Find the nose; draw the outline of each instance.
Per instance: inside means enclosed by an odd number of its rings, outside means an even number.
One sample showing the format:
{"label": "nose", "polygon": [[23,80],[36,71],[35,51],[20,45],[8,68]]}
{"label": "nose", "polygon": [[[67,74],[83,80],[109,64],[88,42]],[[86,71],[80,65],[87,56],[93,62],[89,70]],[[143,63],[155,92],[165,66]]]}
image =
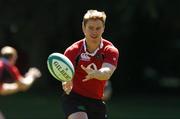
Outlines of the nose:
{"label": "nose", "polygon": [[92,34],[95,35],[99,32],[95,29],[93,31],[92,29]]}

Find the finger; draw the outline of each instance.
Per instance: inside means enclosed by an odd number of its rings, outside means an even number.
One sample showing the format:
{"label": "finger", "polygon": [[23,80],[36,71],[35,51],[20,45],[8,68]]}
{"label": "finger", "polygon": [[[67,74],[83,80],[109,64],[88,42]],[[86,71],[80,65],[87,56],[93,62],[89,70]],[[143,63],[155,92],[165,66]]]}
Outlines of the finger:
{"label": "finger", "polygon": [[88,66],[89,67],[84,67],[82,64],[81,67],[85,72],[89,74],[89,73],[93,71],[93,69],[92,68]]}
{"label": "finger", "polygon": [[71,92],[66,92],[67,95],[71,94],[69,93]]}
{"label": "finger", "polygon": [[67,84],[67,82],[63,81],[62,84],[63,85]]}
{"label": "finger", "polygon": [[85,68],[82,64],[81,67],[83,70],[86,70],[86,66]]}
{"label": "finger", "polygon": [[64,91],[67,95],[68,94],[71,92],[71,89],[67,88],[65,88]]}
{"label": "finger", "polygon": [[91,79],[89,75],[88,75],[85,77],[86,78],[81,81],[85,82]]}
{"label": "finger", "polygon": [[67,90],[66,94],[69,95],[71,91],[72,90],[68,91]]}
{"label": "finger", "polygon": [[91,79],[83,79],[82,82],[86,82],[87,81]]}
{"label": "finger", "polygon": [[66,94],[70,95],[68,94],[72,91],[68,89],[64,92],[66,92]]}
{"label": "finger", "polygon": [[90,67],[93,65],[89,65],[85,68],[89,69],[93,69]]}
{"label": "finger", "polygon": [[87,74],[88,70],[88,69],[82,65],[81,64],[81,67]]}
{"label": "finger", "polygon": [[72,90],[69,90],[65,91],[66,94],[69,95],[71,91]]}

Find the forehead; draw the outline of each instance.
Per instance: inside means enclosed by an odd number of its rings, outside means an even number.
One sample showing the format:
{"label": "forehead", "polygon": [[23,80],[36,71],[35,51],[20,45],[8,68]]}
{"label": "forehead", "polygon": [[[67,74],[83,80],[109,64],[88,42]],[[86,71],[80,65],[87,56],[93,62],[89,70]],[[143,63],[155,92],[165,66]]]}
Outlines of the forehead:
{"label": "forehead", "polygon": [[89,19],[86,24],[86,26],[103,26],[103,22],[101,20],[97,19]]}

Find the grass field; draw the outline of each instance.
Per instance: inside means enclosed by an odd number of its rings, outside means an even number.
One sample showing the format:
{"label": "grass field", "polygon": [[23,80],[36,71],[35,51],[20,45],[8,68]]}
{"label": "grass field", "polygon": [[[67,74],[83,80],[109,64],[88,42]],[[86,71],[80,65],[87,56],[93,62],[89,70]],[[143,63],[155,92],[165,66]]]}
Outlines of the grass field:
{"label": "grass field", "polygon": [[[180,96],[155,95],[147,96],[139,94],[139,95],[136,94],[132,95],[128,94],[130,95],[123,95],[115,96],[109,101],[107,103],[109,110],[109,119],[180,119]],[[0,108],[6,117],[6,119],[63,119],[63,114],[61,108],[61,96],[57,94],[48,92],[40,93],[42,94],[29,92],[27,93],[19,93],[14,95],[2,97],[2,95],[0,99]]]}

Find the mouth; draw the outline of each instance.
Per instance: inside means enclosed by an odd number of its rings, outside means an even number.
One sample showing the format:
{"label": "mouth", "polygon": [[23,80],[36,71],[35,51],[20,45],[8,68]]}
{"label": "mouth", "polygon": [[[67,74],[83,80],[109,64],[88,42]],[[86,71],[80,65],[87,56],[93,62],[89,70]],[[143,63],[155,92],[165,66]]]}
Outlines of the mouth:
{"label": "mouth", "polygon": [[94,39],[98,38],[98,36],[96,35],[90,35],[90,37]]}

